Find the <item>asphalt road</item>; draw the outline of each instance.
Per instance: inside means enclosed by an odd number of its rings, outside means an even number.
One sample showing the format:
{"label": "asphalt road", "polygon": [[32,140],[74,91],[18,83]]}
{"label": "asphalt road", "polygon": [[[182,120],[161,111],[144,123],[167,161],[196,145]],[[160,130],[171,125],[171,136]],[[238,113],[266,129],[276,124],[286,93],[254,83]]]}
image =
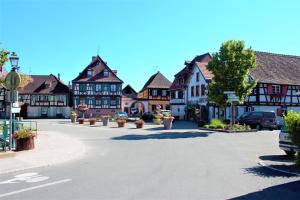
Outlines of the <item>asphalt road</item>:
{"label": "asphalt road", "polygon": [[228,199],[232,198],[241,199],[300,199],[300,178],[289,176],[260,167],[257,163],[260,157],[269,158],[284,154],[278,147],[278,131],[263,131],[255,133],[241,133],[237,134],[219,133],[211,133],[198,130],[190,123],[177,123],[173,130],[166,131],[156,126],[147,126],[142,130],[133,129],[133,124],[129,124],[126,128],[104,127],[93,127],[72,125],[63,121],[47,120],[38,122],[41,130],[54,130],[63,134],[71,135],[86,144],[86,154],[82,159],[48,167],[43,167],[19,172],[0,175],[0,199],[29,199],[33,200],[74,199],[168,199],[172,200],[179,199]]}

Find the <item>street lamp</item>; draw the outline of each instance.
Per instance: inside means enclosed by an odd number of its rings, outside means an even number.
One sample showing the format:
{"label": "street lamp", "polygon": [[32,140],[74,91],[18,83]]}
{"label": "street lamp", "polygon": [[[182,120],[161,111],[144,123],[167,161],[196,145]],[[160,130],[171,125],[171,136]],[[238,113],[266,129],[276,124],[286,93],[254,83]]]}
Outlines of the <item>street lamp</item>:
{"label": "street lamp", "polygon": [[15,52],[12,52],[10,58],[9,58],[11,63],[12,69],[12,71],[16,71],[15,70],[18,66],[18,64],[19,58]]}

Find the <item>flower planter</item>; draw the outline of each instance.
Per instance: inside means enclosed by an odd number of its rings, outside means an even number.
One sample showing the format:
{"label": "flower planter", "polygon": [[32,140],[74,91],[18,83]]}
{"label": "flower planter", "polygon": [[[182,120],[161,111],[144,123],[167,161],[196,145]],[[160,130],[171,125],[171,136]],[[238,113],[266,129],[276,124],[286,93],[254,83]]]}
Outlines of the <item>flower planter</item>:
{"label": "flower planter", "polygon": [[71,117],[71,123],[75,123],[77,119],[77,116],[73,116],[71,115],[70,119]]}
{"label": "flower planter", "polygon": [[79,124],[84,124],[84,119],[80,118],[82,119],[78,119]]}
{"label": "flower planter", "polygon": [[161,119],[160,118],[158,119],[159,118],[154,118],[153,121],[153,123],[157,125],[161,125]]}
{"label": "flower planter", "polygon": [[124,121],[118,121],[117,124],[118,122],[118,127],[124,127],[126,122]]}
{"label": "flower planter", "polygon": [[109,118],[107,117],[102,117],[102,120],[101,118],[103,126],[107,126],[109,121]]}
{"label": "flower planter", "polygon": [[29,150],[34,149],[34,136],[26,138],[21,138],[16,140],[16,151]]}
{"label": "flower planter", "polygon": [[143,128],[143,124],[136,124],[136,128]]}
{"label": "flower planter", "polygon": [[143,128],[143,126],[145,122],[141,119],[135,122],[136,128]]}
{"label": "flower planter", "polygon": [[96,123],[96,121],[90,121],[90,125],[95,125]]}
{"label": "flower planter", "polygon": [[171,129],[172,127],[173,118],[164,118],[163,120],[164,128],[167,130]]}

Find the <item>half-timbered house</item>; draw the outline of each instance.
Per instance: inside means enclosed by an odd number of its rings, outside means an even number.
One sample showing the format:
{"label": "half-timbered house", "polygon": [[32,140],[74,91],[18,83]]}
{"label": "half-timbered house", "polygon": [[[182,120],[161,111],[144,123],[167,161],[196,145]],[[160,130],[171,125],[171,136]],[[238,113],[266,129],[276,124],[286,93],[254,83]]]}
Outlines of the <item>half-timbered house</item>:
{"label": "half-timbered house", "polygon": [[107,63],[102,60],[99,56],[94,56],[91,61],[88,65],[72,82],[73,98],[75,110],[79,104],[85,104],[90,108],[87,112],[88,116],[112,115],[116,112],[120,112],[121,110],[122,85],[123,81],[117,77],[117,70],[112,70],[108,67]]}
{"label": "half-timbered house", "polygon": [[[246,97],[243,105],[237,106],[235,113],[236,118],[245,112],[252,111],[274,111],[277,115],[278,119],[288,110],[300,111],[300,56],[285,55],[255,51],[256,64],[256,68],[250,71],[249,81],[256,80],[257,84],[250,95]],[[217,107],[210,104],[210,118],[225,118],[229,119],[231,113],[229,107],[222,111]]]}
{"label": "half-timbered house", "polygon": [[70,88],[61,81],[59,76],[57,77],[52,74],[48,75],[32,75],[30,76],[32,80],[31,82],[19,90],[19,100],[21,107],[20,116],[26,118],[70,118],[70,102]]}
{"label": "half-timbered house", "polygon": [[163,109],[169,110],[170,108],[170,94],[169,89],[171,85],[171,83],[164,75],[159,72],[157,72],[148,79],[150,80],[147,81],[138,95],[138,100],[141,101],[146,108],[143,110],[146,112],[152,112],[156,109],[159,104],[162,110]]}
{"label": "half-timbered house", "polygon": [[[127,113],[129,115],[136,114],[132,112],[133,109],[131,108],[134,108],[134,103],[137,102],[137,95],[138,93],[129,85],[128,85],[122,89],[122,111]],[[138,110],[136,107],[136,112],[138,112]]]}
{"label": "half-timbered house", "polygon": [[200,70],[199,67],[205,66],[211,58],[210,53],[206,53],[201,55],[197,56],[191,61],[186,61],[185,66],[182,70],[175,75],[175,78],[170,88],[171,96],[170,102],[172,113],[177,119],[183,119],[188,117],[187,111],[191,108],[198,105],[198,103],[203,102],[200,104],[206,103],[205,92],[205,88],[207,84],[206,81],[209,81],[211,78],[207,72],[207,69],[205,72]]}

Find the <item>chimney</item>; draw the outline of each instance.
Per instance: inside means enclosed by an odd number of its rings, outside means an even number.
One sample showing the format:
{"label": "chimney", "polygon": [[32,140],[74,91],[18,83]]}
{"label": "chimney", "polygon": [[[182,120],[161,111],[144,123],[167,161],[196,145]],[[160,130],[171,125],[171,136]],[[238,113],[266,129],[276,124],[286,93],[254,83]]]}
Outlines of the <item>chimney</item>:
{"label": "chimney", "polygon": [[116,76],[117,74],[117,70],[112,70],[112,71]]}
{"label": "chimney", "polygon": [[58,80],[60,80],[60,73],[58,73],[58,77],[57,75]]}

